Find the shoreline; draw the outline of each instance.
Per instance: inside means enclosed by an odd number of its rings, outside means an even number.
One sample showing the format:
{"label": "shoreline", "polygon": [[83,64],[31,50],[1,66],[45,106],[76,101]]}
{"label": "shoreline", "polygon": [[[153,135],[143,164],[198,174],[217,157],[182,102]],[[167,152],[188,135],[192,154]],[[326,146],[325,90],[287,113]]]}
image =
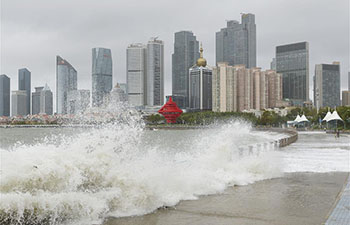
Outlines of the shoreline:
{"label": "shoreline", "polygon": [[349,174],[348,172],[313,173],[307,172],[297,173],[285,173],[283,177],[259,181],[249,185],[228,187],[223,193],[211,195],[201,196],[196,200],[189,200],[181,201],[175,206],[170,208],[166,207],[157,210],[152,213],[140,216],[116,218],[110,217],[105,219],[103,225],[159,225],[163,224],[182,225],[188,224],[197,225],[215,224],[228,225],[248,225],[252,224],[267,225],[279,224],[290,225],[298,225],[302,224],[315,225],[324,224],[332,211],[337,198],[342,191]]}

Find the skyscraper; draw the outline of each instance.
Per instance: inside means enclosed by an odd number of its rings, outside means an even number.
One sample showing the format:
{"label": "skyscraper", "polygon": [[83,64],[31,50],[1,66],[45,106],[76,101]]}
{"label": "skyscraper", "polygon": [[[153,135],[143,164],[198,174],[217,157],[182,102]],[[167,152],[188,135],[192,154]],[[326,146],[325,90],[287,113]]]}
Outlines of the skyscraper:
{"label": "skyscraper", "polygon": [[110,92],[112,88],[112,58],[110,49],[102,48],[93,48],[92,51],[92,106],[96,107],[102,105],[104,96]]}
{"label": "skyscraper", "polygon": [[302,105],[304,101],[309,101],[309,46],[308,42],[301,42],[297,43],[279,46],[276,47],[276,69],[277,73],[281,73],[283,78],[283,99],[290,99],[294,105]]}
{"label": "skyscraper", "polygon": [[26,106],[26,110],[25,115],[26,115],[30,114],[31,110],[30,111],[31,105],[31,73],[27,68],[23,68],[18,70],[18,90],[25,90],[27,95]]}
{"label": "skyscraper", "polygon": [[40,105],[41,99],[40,101],[41,95],[41,91],[45,88],[43,87],[35,87],[35,92],[32,93],[32,113],[33,115],[41,113],[40,112]]}
{"label": "skyscraper", "polygon": [[20,90],[16,91],[12,91],[12,116],[23,116],[27,115],[27,103],[26,105],[27,97],[27,91],[25,90]]}
{"label": "skyscraper", "polygon": [[4,74],[0,75],[0,116],[10,116],[10,78]]}
{"label": "skyscraper", "polygon": [[319,64],[315,65],[314,92],[314,97],[315,107],[319,108],[322,107],[335,107],[340,105],[340,66],[338,62],[333,62],[333,64]]}
{"label": "skyscraper", "polygon": [[53,94],[48,85],[46,84],[44,88],[41,90],[40,101],[40,113],[43,114],[52,115],[53,113]]}
{"label": "skyscraper", "polygon": [[146,54],[147,50],[145,45],[138,43],[129,45],[126,52],[127,56],[127,88],[128,100],[130,105],[139,107],[145,105],[146,101],[146,84],[145,84],[147,69],[146,71],[147,59]]}
{"label": "skyscraper", "polygon": [[207,65],[207,61],[203,57],[203,50],[201,46],[200,51],[200,57],[197,61],[196,65],[195,65],[189,69],[189,108],[193,110],[212,110],[212,71]]}
{"label": "skyscraper", "polygon": [[68,95],[70,91],[75,90],[77,90],[77,72],[74,68],[70,63],[59,56],[57,56],[56,61],[56,112],[59,114],[67,114],[68,99]]}
{"label": "skyscraper", "polygon": [[174,53],[172,55],[172,89],[173,101],[175,101],[180,108],[184,108],[188,107],[189,79],[189,68],[195,65],[196,61],[199,57],[199,43],[196,38],[191,31],[181,31],[175,33],[174,49]]}
{"label": "skyscraper", "polygon": [[242,64],[249,68],[256,67],[256,32],[255,15],[248,13],[241,16],[242,24],[234,20],[227,21],[227,27],[222,29],[216,33],[216,65],[220,62],[226,62],[230,65],[235,65]]}
{"label": "skyscraper", "polygon": [[151,38],[147,45],[147,62],[146,85],[146,105],[151,106],[158,106],[164,104],[164,45],[163,41],[159,40],[156,38]]}

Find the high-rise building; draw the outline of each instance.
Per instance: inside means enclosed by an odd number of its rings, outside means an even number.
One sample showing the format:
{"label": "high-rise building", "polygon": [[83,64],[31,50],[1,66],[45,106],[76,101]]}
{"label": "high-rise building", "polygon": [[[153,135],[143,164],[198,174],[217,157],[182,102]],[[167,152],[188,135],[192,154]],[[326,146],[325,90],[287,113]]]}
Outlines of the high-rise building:
{"label": "high-rise building", "polygon": [[240,111],[253,109],[258,110],[277,107],[282,98],[282,76],[273,70],[261,71],[261,68],[254,68],[248,69],[243,65],[230,66],[226,63],[219,63],[218,66],[213,68],[213,80],[212,78],[213,86],[213,111],[220,112]]}
{"label": "high-rise building", "polygon": [[23,116],[27,115],[27,103],[26,105],[27,97],[27,91],[25,90],[20,90],[16,91],[12,91],[12,116]]}
{"label": "high-rise building", "polygon": [[40,103],[40,113],[43,114],[52,115],[53,113],[53,94],[48,85],[46,84],[44,88],[41,90]]}
{"label": "high-rise building", "polygon": [[69,92],[68,103],[68,114],[75,114],[84,113],[86,110],[90,105],[90,90],[73,90]]}
{"label": "high-rise building", "polygon": [[277,46],[276,49],[276,69],[277,73],[281,73],[283,78],[283,98],[288,99],[295,105],[302,105],[304,101],[309,101],[309,46],[308,42],[301,42],[292,44]]}
{"label": "high-rise building", "polygon": [[127,91],[129,104],[133,106],[140,107],[144,106],[146,102],[146,77],[147,69],[146,71],[147,59],[146,54],[147,50],[146,46],[142,44],[138,43],[136,44],[132,44],[128,46],[127,51]]}
{"label": "high-rise building", "polygon": [[27,94],[26,106],[26,110],[25,114],[27,115],[30,114],[31,110],[30,111],[31,105],[31,73],[27,68],[23,68],[18,70],[18,90],[25,90]]}
{"label": "high-rise building", "polygon": [[70,63],[59,56],[57,56],[56,61],[57,61],[56,66],[56,112],[59,114],[66,114],[68,113],[67,109],[68,105],[68,96],[69,92],[73,90],[77,90],[77,72],[74,68]]}
{"label": "high-rise building", "polygon": [[227,21],[227,27],[222,29],[216,33],[216,65],[220,62],[226,62],[230,65],[237,65],[242,64],[249,68],[256,67],[256,32],[255,15],[250,13],[246,14],[242,14],[241,18],[242,22],[240,23],[234,20]]}
{"label": "high-rise building", "polygon": [[314,90],[314,102],[316,108],[325,107],[335,107],[340,105],[340,66],[339,62],[333,62],[333,64],[319,64],[315,65]]}
{"label": "high-rise building", "polygon": [[45,88],[43,87],[35,87],[35,92],[32,93],[32,113],[33,115],[41,113],[40,112],[40,110],[41,106],[40,108],[41,96],[41,91]]}
{"label": "high-rise building", "polygon": [[175,101],[180,108],[184,108],[188,107],[189,79],[189,69],[194,65],[199,57],[199,43],[194,35],[191,31],[181,31],[175,33],[174,49],[174,53],[172,55],[172,91],[173,101]]}
{"label": "high-rise building", "polygon": [[200,57],[197,61],[196,65],[195,65],[189,69],[189,108],[192,110],[212,110],[212,71],[207,65],[207,61],[203,57],[203,50],[201,46],[200,51]]}
{"label": "high-rise building", "polygon": [[151,38],[147,45],[147,62],[146,85],[146,105],[151,106],[158,106],[164,104],[164,45],[163,41],[159,40],[156,38]]}
{"label": "high-rise building", "polygon": [[10,116],[10,79],[7,75],[3,74],[1,75],[0,76],[0,116]]}
{"label": "high-rise building", "polygon": [[350,92],[350,72],[348,72],[348,89]]}
{"label": "high-rise building", "polygon": [[350,90],[348,91],[342,91],[342,106],[350,106]]}
{"label": "high-rise building", "polygon": [[92,51],[92,106],[97,107],[103,104],[103,100],[104,96],[110,92],[112,88],[112,58],[110,49],[102,48],[93,48]]}

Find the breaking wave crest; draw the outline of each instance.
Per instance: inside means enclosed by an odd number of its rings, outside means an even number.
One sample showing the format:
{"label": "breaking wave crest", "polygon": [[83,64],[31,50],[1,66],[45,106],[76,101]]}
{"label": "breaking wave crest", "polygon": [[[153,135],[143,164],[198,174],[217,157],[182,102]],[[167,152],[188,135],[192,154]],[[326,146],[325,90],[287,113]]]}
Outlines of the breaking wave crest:
{"label": "breaking wave crest", "polygon": [[120,217],[145,214],[163,206],[173,206],[181,200],[196,199],[198,196],[219,193],[230,185],[245,185],[260,180],[280,176],[279,155],[269,147],[257,154],[242,154],[242,146],[270,141],[277,138],[273,134],[252,131],[251,126],[241,121],[232,121],[223,125],[216,125],[209,129],[190,131],[147,131],[138,114],[127,112],[123,120],[97,127],[72,135],[58,138],[52,137],[41,140],[32,145],[17,145],[10,149],[1,149],[0,224],[87,224],[100,223],[108,216]]}

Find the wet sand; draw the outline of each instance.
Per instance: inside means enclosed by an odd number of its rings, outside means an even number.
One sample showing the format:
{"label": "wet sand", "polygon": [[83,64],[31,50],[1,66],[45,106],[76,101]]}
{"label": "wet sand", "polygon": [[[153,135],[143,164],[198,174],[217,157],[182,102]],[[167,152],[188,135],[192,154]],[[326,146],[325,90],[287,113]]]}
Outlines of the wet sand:
{"label": "wet sand", "polygon": [[206,196],[202,196],[198,200],[188,201],[182,201],[172,209],[161,209],[147,215],[135,217],[117,218],[108,218],[103,225],[215,225],[303,225],[320,225],[325,223],[335,204],[338,195],[343,188],[349,173],[338,173],[293,173],[287,174],[283,177],[257,182],[251,185],[230,187],[222,194]]}

